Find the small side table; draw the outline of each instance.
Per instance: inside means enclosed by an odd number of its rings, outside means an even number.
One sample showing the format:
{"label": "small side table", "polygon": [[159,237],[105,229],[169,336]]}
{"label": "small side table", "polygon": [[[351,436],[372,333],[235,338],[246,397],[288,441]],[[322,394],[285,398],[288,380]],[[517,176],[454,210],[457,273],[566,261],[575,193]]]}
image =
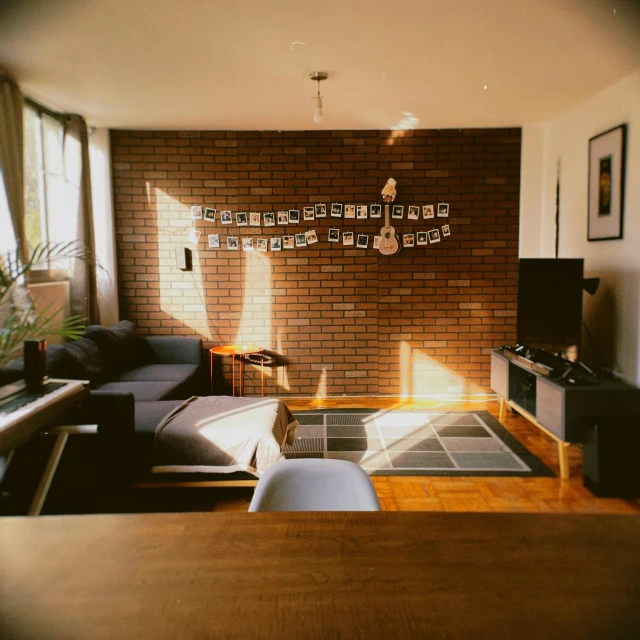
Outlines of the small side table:
{"label": "small side table", "polygon": [[240,364],[239,379],[239,395],[242,396],[243,372],[243,356],[260,353],[263,349],[262,347],[241,345],[224,345],[210,348],[210,376],[211,392],[213,395],[213,355],[230,356],[232,360],[231,369],[232,367],[232,395],[235,396],[235,360],[237,355]]}

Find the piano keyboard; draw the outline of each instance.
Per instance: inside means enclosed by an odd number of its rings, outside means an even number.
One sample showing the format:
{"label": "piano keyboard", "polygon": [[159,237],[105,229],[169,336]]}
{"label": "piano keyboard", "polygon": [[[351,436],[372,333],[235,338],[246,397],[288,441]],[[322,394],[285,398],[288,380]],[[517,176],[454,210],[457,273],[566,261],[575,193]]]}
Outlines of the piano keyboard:
{"label": "piano keyboard", "polygon": [[57,418],[60,414],[73,406],[83,398],[89,391],[88,382],[84,381],[48,379],[39,390],[24,389],[0,402],[0,453],[14,447]]}

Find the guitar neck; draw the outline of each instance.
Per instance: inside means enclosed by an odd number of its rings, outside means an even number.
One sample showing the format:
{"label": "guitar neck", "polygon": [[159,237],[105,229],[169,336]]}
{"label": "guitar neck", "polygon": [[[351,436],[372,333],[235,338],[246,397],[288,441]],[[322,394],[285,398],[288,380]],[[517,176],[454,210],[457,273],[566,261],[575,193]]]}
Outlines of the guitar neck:
{"label": "guitar neck", "polygon": [[389,204],[385,204],[385,226],[387,229],[390,225],[390,217],[389,219],[390,213],[390,206]]}

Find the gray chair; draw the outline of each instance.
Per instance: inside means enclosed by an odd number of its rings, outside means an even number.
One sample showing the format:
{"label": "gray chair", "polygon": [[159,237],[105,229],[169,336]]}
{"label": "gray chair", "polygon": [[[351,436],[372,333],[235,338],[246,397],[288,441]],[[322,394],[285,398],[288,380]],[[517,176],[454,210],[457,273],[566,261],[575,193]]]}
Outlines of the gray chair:
{"label": "gray chair", "polygon": [[249,512],[270,511],[381,511],[380,505],[373,484],[365,471],[356,464],[346,461],[330,459],[296,459],[278,462],[267,469],[259,481],[249,508]]}

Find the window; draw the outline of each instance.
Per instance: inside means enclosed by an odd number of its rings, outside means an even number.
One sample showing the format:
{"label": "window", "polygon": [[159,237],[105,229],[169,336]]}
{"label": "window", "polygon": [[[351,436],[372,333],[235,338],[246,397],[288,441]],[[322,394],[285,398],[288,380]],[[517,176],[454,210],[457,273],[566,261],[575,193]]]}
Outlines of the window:
{"label": "window", "polygon": [[[77,232],[81,171],[81,152],[79,140],[66,133],[62,122],[25,104],[24,111],[24,142],[25,232],[28,251],[32,252],[40,243],[71,241],[77,239]],[[71,262],[63,264],[57,260],[55,264],[43,264],[39,266],[45,273],[41,274],[45,279],[68,276],[68,271],[72,266]]]}
{"label": "window", "polygon": [[13,252],[16,248],[16,244],[14,232],[5,190],[4,179],[2,175],[2,171],[0,168],[0,256]]}

